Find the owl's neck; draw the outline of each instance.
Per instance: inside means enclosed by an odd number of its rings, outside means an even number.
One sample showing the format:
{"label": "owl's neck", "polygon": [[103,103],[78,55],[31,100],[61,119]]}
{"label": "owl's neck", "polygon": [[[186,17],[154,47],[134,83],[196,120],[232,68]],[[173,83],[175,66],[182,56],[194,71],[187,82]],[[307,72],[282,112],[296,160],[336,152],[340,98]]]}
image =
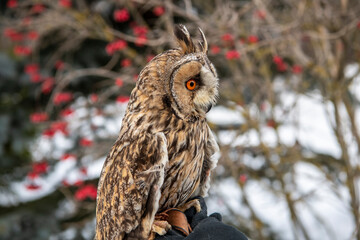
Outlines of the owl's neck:
{"label": "owl's neck", "polygon": [[205,119],[205,111],[204,113],[200,113],[194,110],[188,113],[183,113],[176,104],[176,102],[170,100],[168,96],[164,96],[162,99],[163,105],[163,107],[169,109],[169,114],[173,114],[176,117],[184,121],[189,122],[195,122],[202,119]]}
{"label": "owl's neck", "polygon": [[139,111],[127,111],[127,112],[123,119],[119,137],[122,138],[132,138],[138,136],[143,132],[151,133],[162,132],[167,132],[173,129],[177,129],[182,131],[186,131],[187,126],[191,125],[195,123],[206,123],[206,118],[196,115],[183,116],[178,116],[176,112],[172,108],[166,107],[154,107],[150,108],[146,107],[138,110]]}

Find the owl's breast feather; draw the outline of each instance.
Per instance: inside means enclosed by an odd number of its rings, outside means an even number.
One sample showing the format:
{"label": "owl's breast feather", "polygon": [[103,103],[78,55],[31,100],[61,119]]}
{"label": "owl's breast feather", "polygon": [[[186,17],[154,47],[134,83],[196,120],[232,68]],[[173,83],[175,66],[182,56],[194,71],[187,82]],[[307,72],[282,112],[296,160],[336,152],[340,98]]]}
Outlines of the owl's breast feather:
{"label": "owl's breast feather", "polygon": [[184,129],[180,131],[173,131],[166,134],[168,149],[168,153],[169,159],[168,164],[165,169],[165,179],[162,188],[162,195],[160,201],[160,209],[165,209],[180,206],[186,202],[200,185],[200,181],[203,168],[203,163],[206,155],[207,147],[208,126],[205,121],[200,121],[198,122],[192,123]]}

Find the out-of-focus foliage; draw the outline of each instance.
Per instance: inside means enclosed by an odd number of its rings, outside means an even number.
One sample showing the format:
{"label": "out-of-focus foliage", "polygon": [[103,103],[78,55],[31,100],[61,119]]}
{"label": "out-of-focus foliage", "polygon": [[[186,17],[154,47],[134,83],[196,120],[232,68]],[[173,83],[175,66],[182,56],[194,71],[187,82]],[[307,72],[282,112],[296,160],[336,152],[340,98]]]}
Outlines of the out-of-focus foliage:
{"label": "out-of-focus foliage", "polygon": [[[301,204],[306,204],[311,195],[299,195],[296,183],[296,167],[300,163],[310,164],[324,175],[336,194],[345,188],[349,197],[345,199],[355,226],[360,226],[360,158],[360,134],[358,121],[360,94],[350,90],[360,69],[350,76],[345,73],[346,66],[360,63],[360,3],[356,0],[298,0],[208,1],[192,0],[176,1],[134,0],[130,1],[80,0],[1,0],[0,28],[2,35],[0,42],[0,182],[1,206],[0,235],[4,239],[85,239],[91,239],[93,234],[97,175],[100,169],[94,174],[89,166],[106,155],[117,136],[119,122],[111,124],[122,112],[140,71],[153,56],[174,46],[172,34],[175,23],[184,23],[194,35],[198,26],[203,29],[210,45],[209,56],[217,68],[221,80],[219,105],[232,109],[242,118],[244,122],[227,124],[209,123],[219,138],[228,131],[234,142],[219,141],[222,153],[219,163],[222,170],[213,175],[215,183],[232,177],[242,193],[242,206],[248,210],[248,216],[239,214],[226,203],[229,213],[224,220],[237,227],[253,239],[278,239],[282,236],[261,217],[261,209],[254,209],[246,192],[248,181],[263,185],[276,196],[284,200],[294,239],[311,239],[311,233],[301,216]],[[292,99],[287,102],[279,96],[285,91],[298,95],[318,94],[320,101],[329,106],[328,118],[339,149],[339,156],[311,149],[298,139],[291,143],[284,143],[281,132],[298,101]],[[250,133],[256,137],[256,144],[234,144],[235,139]],[[275,138],[270,144],[264,136],[265,127]],[[257,159],[257,166],[245,161],[250,156]],[[360,239],[359,229],[354,229],[351,237]],[[17,195],[18,188],[26,192],[22,197]]]}

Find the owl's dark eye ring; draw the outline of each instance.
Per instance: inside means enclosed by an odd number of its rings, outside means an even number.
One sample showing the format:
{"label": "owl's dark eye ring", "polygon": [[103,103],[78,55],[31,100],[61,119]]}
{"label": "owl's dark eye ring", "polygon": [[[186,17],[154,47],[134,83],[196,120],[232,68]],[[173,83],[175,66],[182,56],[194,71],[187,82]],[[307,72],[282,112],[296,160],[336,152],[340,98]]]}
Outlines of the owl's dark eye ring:
{"label": "owl's dark eye ring", "polygon": [[191,79],[187,81],[186,84],[186,88],[191,91],[195,89],[197,84],[195,80]]}

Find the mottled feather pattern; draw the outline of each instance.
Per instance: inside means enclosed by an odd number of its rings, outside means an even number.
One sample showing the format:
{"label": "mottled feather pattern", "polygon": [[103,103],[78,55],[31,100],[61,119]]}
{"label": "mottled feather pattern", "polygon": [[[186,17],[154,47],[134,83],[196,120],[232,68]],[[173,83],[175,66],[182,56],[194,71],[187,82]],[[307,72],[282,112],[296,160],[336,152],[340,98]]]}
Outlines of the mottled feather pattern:
{"label": "mottled feather pattern", "polygon": [[[103,236],[96,236],[100,239],[118,239],[122,233],[129,233],[137,227],[142,216],[145,215],[145,210],[151,211],[151,208],[146,209],[148,196],[151,192],[159,190],[163,182],[163,172],[168,159],[165,137],[145,133],[136,139],[131,139],[131,144],[126,141],[125,147],[120,140],[116,142],[113,149],[120,148],[121,151],[113,153],[112,157],[108,158],[103,168],[99,186],[97,201],[97,219],[102,219],[97,222],[97,227],[102,229]],[[124,161],[124,159],[133,160],[135,161]],[[155,187],[159,189],[151,189]]]}
{"label": "mottled feather pattern", "polygon": [[[177,27],[175,32],[180,48],[169,50],[157,56],[140,72],[137,84],[131,94],[118,139],[113,146],[104,164],[99,182],[98,191],[96,217],[97,221],[95,239],[148,239],[151,232],[155,214],[169,208],[180,207],[185,204],[194,193],[205,196],[209,188],[210,172],[215,166],[217,161],[214,156],[218,149],[215,139],[206,122],[205,114],[207,109],[216,102],[218,81],[215,69],[206,56],[207,48],[206,39],[201,31],[202,42],[201,47],[195,47],[186,27]],[[190,91],[185,88],[186,81],[194,77],[199,78],[197,91]]]}

